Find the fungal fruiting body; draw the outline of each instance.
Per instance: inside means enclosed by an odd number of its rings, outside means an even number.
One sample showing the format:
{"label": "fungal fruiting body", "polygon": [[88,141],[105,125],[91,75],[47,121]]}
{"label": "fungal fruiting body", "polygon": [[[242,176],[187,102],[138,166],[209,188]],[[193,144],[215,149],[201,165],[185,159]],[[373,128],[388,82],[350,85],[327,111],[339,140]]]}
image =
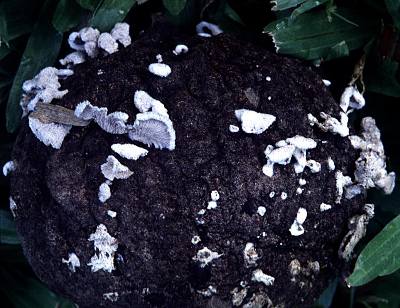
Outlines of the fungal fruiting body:
{"label": "fungal fruiting body", "polygon": [[99,36],[97,44],[99,48],[103,49],[105,51],[109,54],[110,54],[114,53],[118,51],[118,44],[116,40],[112,37],[110,33],[103,33]]}
{"label": "fungal fruiting body", "polygon": [[298,210],[297,215],[294,221],[289,230],[292,236],[298,236],[302,235],[305,231],[303,225],[307,217],[307,213],[306,209],[300,207]]}
{"label": "fungal fruiting body", "polygon": [[149,151],[145,149],[137,146],[133,144],[113,144],[111,147],[112,150],[122,157],[131,160],[136,160],[147,155]]}
{"label": "fungal fruiting body", "polygon": [[151,73],[160,77],[166,77],[172,72],[171,68],[167,64],[161,63],[153,63],[149,65],[148,69]]}
{"label": "fungal fruiting body", "polygon": [[68,267],[71,272],[76,272],[76,267],[80,267],[80,261],[76,254],[74,253],[69,253],[68,255],[68,259],[62,259],[62,263],[66,263]]}
{"label": "fungal fruiting body", "polygon": [[193,256],[193,260],[198,262],[200,266],[200,267],[204,268],[206,266],[215,259],[216,259],[222,256],[222,254],[217,254],[219,253],[210,250],[209,248],[205,247],[203,248],[197,252],[197,254],[194,258]]}
{"label": "fungal fruiting body", "polygon": [[62,59],[59,60],[60,64],[68,67],[83,63],[84,63],[86,59],[85,57],[85,53],[84,53],[80,51],[75,51],[67,55]]}
{"label": "fungal fruiting body", "polygon": [[3,174],[4,176],[8,176],[11,172],[15,171],[15,163],[13,161],[10,161],[6,162],[3,166],[3,170],[2,168]]}
{"label": "fungal fruiting body", "polygon": [[276,118],[275,116],[268,114],[255,112],[255,111],[244,109],[235,110],[235,116],[241,123],[242,130],[247,133],[254,134],[261,134],[266,130],[275,122]]}
{"label": "fungal fruiting body", "polygon": [[113,38],[117,41],[119,42],[125,47],[129,46],[131,43],[131,38],[129,34],[129,28],[130,28],[129,24],[125,23],[116,23],[110,33]]}
{"label": "fungal fruiting body", "polygon": [[[199,36],[208,37],[215,36],[220,34],[223,33],[223,32],[219,26],[205,21],[202,21],[196,25],[196,31]],[[209,33],[204,30],[207,30],[211,33]]]}
{"label": "fungal fruiting body", "polygon": [[107,201],[111,196],[111,190],[109,185],[105,182],[99,186],[99,188],[98,197],[99,201],[103,203]]}
{"label": "fungal fruiting body", "polygon": [[264,283],[267,286],[271,286],[274,284],[275,278],[271,276],[266,274],[260,269],[255,269],[257,270],[253,271],[252,277],[252,281]]}
{"label": "fungal fruiting body", "polygon": [[134,103],[136,108],[142,113],[150,111],[152,111],[161,115],[167,116],[168,118],[168,111],[165,107],[160,101],[155,99],[150,96],[147,92],[140,90],[141,91],[136,91],[134,95]]}
{"label": "fungal fruiting body", "polygon": [[360,109],[364,107],[365,105],[365,100],[362,94],[358,91],[357,87],[353,86],[349,86],[347,87],[346,87],[341,96],[340,102],[340,106],[343,111],[347,112],[349,107],[356,109]]}
{"label": "fungal fruiting body", "polygon": [[64,140],[64,139],[69,132],[72,127],[71,125],[67,125],[54,123],[44,124],[39,120],[29,116],[29,126],[34,135],[43,143],[47,146],[51,145],[54,149],[60,149]]}
{"label": "fungal fruiting body", "polygon": [[125,179],[131,176],[134,172],[130,171],[128,167],[121,164],[113,155],[109,155],[106,162],[105,163],[101,165],[101,171],[105,178],[111,181],[112,181],[116,178],[117,179]]}
{"label": "fungal fruiting body", "polygon": [[87,265],[91,267],[92,272],[97,272],[95,271],[102,270],[110,273],[115,269],[114,264],[114,255],[117,250],[118,246],[118,241],[107,232],[107,228],[102,224],[96,227],[96,232],[90,235],[89,241],[93,241],[94,244],[95,254]]}

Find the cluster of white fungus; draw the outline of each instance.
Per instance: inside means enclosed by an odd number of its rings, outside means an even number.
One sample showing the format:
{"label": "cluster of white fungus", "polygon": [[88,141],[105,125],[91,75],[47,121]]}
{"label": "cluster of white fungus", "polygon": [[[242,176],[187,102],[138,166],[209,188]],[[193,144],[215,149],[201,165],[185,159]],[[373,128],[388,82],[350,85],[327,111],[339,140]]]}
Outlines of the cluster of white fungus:
{"label": "cluster of white fungus", "polygon": [[292,236],[298,236],[302,235],[305,231],[303,225],[307,217],[307,210],[303,208],[300,207],[298,210],[297,215],[294,221],[289,230]]}
{"label": "cluster of white fungus", "polygon": [[[199,36],[205,37],[209,37],[218,35],[222,33],[224,33],[223,32],[219,26],[205,21],[202,21],[196,25],[196,31]],[[208,32],[205,31],[208,30]]]}
{"label": "cluster of white fungus", "polygon": [[84,53],[79,51],[76,51],[69,54],[62,59],[59,60],[60,64],[65,66],[70,67],[85,62],[86,58]]}
{"label": "cluster of white fungus", "polygon": [[310,123],[311,126],[316,125],[323,131],[326,132],[330,132],[334,134],[338,134],[343,137],[345,137],[349,135],[348,121],[348,117],[346,113],[342,112],[340,112],[340,121],[337,119],[321,111],[320,116],[324,121],[323,123],[320,123],[317,118],[310,113],[309,115],[308,113],[308,119]]}
{"label": "cluster of white fungus", "polygon": [[75,272],[76,271],[76,267],[80,267],[80,261],[76,254],[74,253],[69,253],[68,255],[68,259],[66,259],[62,258],[62,263],[68,264],[67,265],[68,267],[71,272]]}
{"label": "cluster of white fungus", "polygon": [[4,176],[8,176],[11,172],[15,171],[16,167],[15,168],[15,163],[13,161],[9,161],[4,164],[2,169],[3,173]]}
{"label": "cluster of white fungus", "polygon": [[203,248],[197,252],[197,254],[194,258],[193,256],[193,260],[198,262],[200,266],[200,267],[204,268],[206,266],[215,259],[216,259],[222,256],[222,254],[217,254],[219,253],[210,250],[209,248],[205,247]]}
{"label": "cluster of white fungus", "polygon": [[91,267],[92,272],[95,272],[99,270],[103,270],[107,272],[110,272],[115,269],[114,264],[114,255],[117,250],[118,246],[118,241],[107,232],[107,228],[102,224],[101,224],[96,228],[96,232],[90,235],[89,241],[93,241],[94,244],[95,254],[87,265]]}
{"label": "cluster of white fungus", "polygon": [[340,102],[340,106],[343,111],[347,112],[349,107],[356,109],[360,109],[364,107],[365,105],[365,100],[363,96],[358,90],[356,86],[350,86],[346,87],[341,96]]}
{"label": "cluster of white fungus", "polygon": [[66,90],[60,90],[61,86],[59,78],[67,77],[73,74],[73,71],[68,69],[59,69],[52,67],[46,67],[39,72],[33,79],[25,81],[22,86],[23,93],[21,98],[20,105],[23,111],[23,116],[34,110],[38,102],[45,103],[50,103],[54,99],[59,99],[69,92]]}
{"label": "cluster of white fungus", "polygon": [[136,160],[147,155],[149,151],[145,149],[140,147],[133,144],[113,144],[111,147],[112,150],[122,157],[131,160]]}
{"label": "cluster of white fungus", "polygon": [[312,173],[319,172],[321,167],[319,163],[313,160],[307,160],[307,150],[315,148],[317,144],[313,139],[304,137],[299,135],[294,136],[294,137],[279,141],[275,145],[277,148],[269,144],[264,152],[267,159],[267,163],[263,167],[263,173],[268,176],[272,177],[274,173],[273,168],[274,164],[286,165],[290,163],[293,156],[296,160],[296,162],[294,165],[295,172],[299,173],[303,172],[305,167],[309,167]]}
{"label": "cluster of white fungus", "polygon": [[271,276],[266,274],[260,269],[256,269],[252,274],[252,281],[264,283],[267,286],[271,286],[274,284],[275,278]]}
{"label": "cluster of white fungus", "polygon": [[117,179],[126,179],[130,177],[133,173],[134,172],[130,171],[128,167],[120,163],[116,157],[112,155],[109,155],[105,163],[101,165],[101,171],[105,178],[111,181],[112,181],[116,178]]}
{"label": "cluster of white fungus", "polygon": [[140,90],[135,92],[134,97],[134,103],[136,108],[142,113],[150,111],[152,111],[161,115],[169,116],[168,115],[168,111],[165,107],[160,101],[155,99],[152,97],[146,92],[142,90]]}
{"label": "cluster of white fungus", "polygon": [[251,110],[245,109],[235,110],[235,115],[237,119],[241,122],[241,126],[243,131],[250,134],[260,134],[267,130],[275,121],[276,117],[272,115],[263,113],[259,113]]}
{"label": "cluster of white fungus", "polygon": [[44,124],[39,120],[30,116],[29,117],[29,126],[34,135],[43,143],[47,146],[51,145],[54,149],[60,149],[64,140],[64,139],[69,132],[72,127],[71,125],[52,123]]}

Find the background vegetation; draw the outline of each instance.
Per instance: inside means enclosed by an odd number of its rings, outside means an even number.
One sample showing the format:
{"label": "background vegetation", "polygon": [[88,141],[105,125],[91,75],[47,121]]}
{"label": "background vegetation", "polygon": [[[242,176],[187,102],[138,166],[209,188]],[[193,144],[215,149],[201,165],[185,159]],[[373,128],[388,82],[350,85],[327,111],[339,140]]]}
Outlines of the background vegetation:
{"label": "background vegetation", "polygon": [[[356,123],[365,115],[371,115],[376,118],[382,132],[390,170],[400,171],[400,140],[398,136],[398,113],[394,112],[400,96],[399,70],[400,54],[400,0],[280,0],[274,1],[260,0],[57,0],[1,0],[0,6],[0,165],[9,160],[13,142],[17,133],[21,114],[19,104],[22,82],[33,77],[41,68],[52,65],[69,50],[65,41],[69,31],[89,24],[103,30],[109,30],[117,21],[126,20],[131,26],[133,38],[150,25],[152,13],[164,12],[172,22],[183,27],[187,31],[193,31],[196,24],[202,19],[219,24],[225,31],[240,33],[264,43],[266,47],[284,54],[314,62],[323,78],[332,80],[331,91],[337,99],[351,79],[354,68],[361,58],[365,55],[365,67],[357,81],[358,88],[365,91],[367,106],[357,114]],[[335,278],[315,306],[324,307],[375,307],[384,308],[400,306],[400,226],[400,192],[398,186],[390,197],[372,190],[368,195],[376,207],[376,215],[368,228],[368,235],[359,246],[358,251],[363,249],[349,282],[353,287],[345,286],[342,277]],[[72,303],[55,295],[36,279],[22,253],[11,215],[8,208],[8,183],[5,177],[0,176],[0,290],[2,307],[74,307]]]}

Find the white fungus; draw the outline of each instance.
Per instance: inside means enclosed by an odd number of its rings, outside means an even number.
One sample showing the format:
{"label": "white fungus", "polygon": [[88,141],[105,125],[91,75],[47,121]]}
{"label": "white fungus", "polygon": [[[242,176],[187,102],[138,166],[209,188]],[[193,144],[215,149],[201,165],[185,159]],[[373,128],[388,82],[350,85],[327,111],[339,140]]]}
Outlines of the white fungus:
{"label": "white fungus", "polygon": [[341,96],[340,102],[340,106],[343,111],[347,112],[349,107],[356,109],[360,109],[364,107],[365,105],[365,99],[355,86],[350,86],[346,87]]}
{"label": "white fungus", "polygon": [[153,111],[149,112],[140,113],[136,115],[136,119],[133,125],[130,129],[128,135],[131,140],[138,141],[148,145],[148,146],[152,145],[159,149],[163,149],[165,148],[171,150],[175,150],[175,141],[176,137],[172,122],[168,116],[157,113]]}
{"label": "white fungus", "polygon": [[130,177],[133,173],[134,172],[130,171],[128,167],[121,164],[113,155],[109,155],[106,162],[105,163],[101,165],[101,171],[105,178],[111,181],[112,181],[116,178],[117,179],[126,179]]}
{"label": "white fungus", "polygon": [[162,55],[161,54],[157,54],[156,57],[156,59],[158,63],[162,63],[163,61]]}
{"label": "white fungus", "polygon": [[111,217],[111,218],[115,218],[117,215],[117,213],[115,211],[109,210],[107,211],[107,215]]}
{"label": "white fungus", "polygon": [[256,134],[261,134],[266,130],[275,122],[276,118],[275,116],[269,114],[261,113],[246,109],[235,110],[235,115],[237,119],[241,122],[242,130],[247,133]]}
{"label": "white fungus", "polygon": [[303,234],[305,230],[304,229],[303,224],[305,221],[307,217],[307,213],[306,209],[300,207],[298,210],[297,215],[294,221],[289,230],[292,236],[299,236]]}
{"label": "white fungus", "polygon": [[332,158],[330,157],[329,156],[327,160],[328,168],[330,171],[334,171],[336,167],[334,162]]}
{"label": "white fungus", "polygon": [[200,211],[196,214],[200,215],[204,215],[206,212],[206,210],[204,209],[200,209],[202,210],[198,210]]}
{"label": "white fungus", "polygon": [[208,204],[207,209],[213,209],[217,208],[217,202],[215,201],[209,201]]}
{"label": "white fungus", "polygon": [[328,210],[329,210],[333,207],[330,205],[325,203],[321,203],[320,206],[320,211],[322,212]]}
{"label": "white fungus", "polygon": [[264,216],[266,212],[266,208],[264,206],[260,206],[257,208],[257,212],[260,216]]}
{"label": "white fungus", "polygon": [[80,267],[80,261],[76,254],[74,253],[69,253],[68,255],[68,259],[66,259],[62,258],[62,263],[68,264],[67,265],[68,267],[71,272],[76,272],[76,267]]}
{"label": "white fungus", "polygon": [[301,178],[299,180],[299,185],[303,186],[306,185],[307,181],[305,179]]}
{"label": "white fungus", "polygon": [[260,269],[256,269],[252,274],[252,281],[264,283],[267,286],[271,286],[274,284],[275,278],[266,274]]}
{"label": "white fungus", "polygon": [[321,111],[320,115],[324,122],[320,123],[317,118],[310,113],[309,115],[308,113],[308,119],[310,123],[311,126],[316,125],[323,131],[326,132],[330,132],[334,134],[338,134],[343,137],[345,137],[349,135],[348,121],[348,117],[346,113],[342,112],[340,112],[340,121],[332,116],[328,115]]}
{"label": "white fungus", "polygon": [[111,147],[112,150],[122,157],[131,160],[136,160],[147,155],[149,151],[145,149],[137,146],[133,144],[113,144]]}
{"label": "white fungus", "polygon": [[163,115],[168,116],[168,112],[164,105],[159,101],[151,97],[147,92],[140,90],[135,92],[134,97],[134,103],[136,108],[142,113],[150,111],[150,110],[159,114]]}
{"label": "white fungus", "polygon": [[267,164],[264,165],[262,170],[264,174],[270,177],[272,177],[274,173],[273,168],[274,164],[287,165],[290,161],[296,148],[292,145],[287,145],[275,149],[271,151],[270,152],[270,148],[267,147],[265,153],[267,160]]}
{"label": "white fungus", "polygon": [[306,165],[310,170],[313,174],[314,173],[320,172],[321,168],[321,164],[320,163],[315,161],[316,160],[307,160]]}
{"label": "white fungus", "polygon": [[218,201],[220,198],[219,192],[215,190],[213,190],[210,195],[212,201]]}
{"label": "white fungus", "polygon": [[179,55],[187,53],[189,49],[188,48],[187,46],[182,44],[178,44],[173,51],[172,51],[174,55]]}
{"label": "white fungus", "polygon": [[[196,25],[196,31],[199,36],[208,37],[215,36],[220,34],[223,33],[223,32],[219,26],[205,21],[202,21]],[[207,33],[206,30],[207,30],[212,34]]]}
{"label": "white fungus", "polygon": [[194,258],[193,256],[193,260],[199,262],[200,267],[204,268],[206,266],[215,259],[216,259],[222,256],[222,254],[219,254],[216,252],[211,251],[209,248],[205,247],[203,248],[197,252],[197,254]]}
{"label": "white fungus", "polygon": [[322,83],[323,82],[325,86],[329,87],[331,85],[331,81],[326,79],[322,79]]}
{"label": "white fungus", "polygon": [[196,235],[192,237],[191,242],[194,246],[195,245],[198,244],[201,240],[201,238],[197,235]]}
{"label": "white fungus", "polygon": [[261,259],[260,258],[255,248],[253,243],[246,243],[243,253],[244,258],[244,262],[246,267],[257,266],[257,260]]}
{"label": "white fungus", "polygon": [[29,126],[34,135],[43,143],[47,146],[51,145],[54,149],[60,149],[64,140],[64,139],[69,132],[72,127],[71,125],[68,125],[53,123],[44,124],[39,120],[30,116],[29,117]]}
{"label": "white fungus", "polygon": [[281,195],[281,199],[284,200],[288,198],[286,197],[288,197],[286,192],[282,192]]}
{"label": "white fungus", "polygon": [[15,163],[13,161],[10,161],[6,162],[3,166],[3,170],[2,168],[3,174],[4,176],[8,176],[11,172],[15,171],[16,167],[15,168]]}
{"label": "white fungus", "polygon": [[269,76],[267,76],[266,79],[266,81],[270,82],[271,81],[271,77]]}
{"label": "white fungus", "polygon": [[352,184],[352,181],[350,177],[348,176],[344,176],[342,172],[341,171],[337,171],[335,175],[336,181],[336,185],[337,197],[335,202],[338,203],[340,203],[344,192],[344,188]]}
{"label": "white fungus", "polygon": [[99,187],[98,197],[99,201],[103,203],[107,201],[111,196],[111,191],[110,186],[106,183],[102,183]]}
{"label": "white fungus", "polygon": [[130,28],[129,24],[125,23],[116,23],[110,33],[113,38],[117,41],[119,42],[125,47],[129,46],[131,43],[131,38],[129,34],[129,28]]}
{"label": "white fungus", "polygon": [[239,127],[235,125],[229,125],[229,130],[232,134],[233,133],[239,132]]}
{"label": "white fungus", "polygon": [[9,207],[12,214],[15,219],[16,216],[17,205],[16,203],[12,197],[10,195],[9,200]]}
{"label": "white fungus", "polygon": [[117,301],[119,296],[118,292],[108,292],[103,294],[103,298],[106,300],[108,300],[112,302],[116,302]]}
{"label": "white fungus", "polygon": [[271,191],[273,192],[270,192],[269,197],[272,198],[275,196],[275,192]]}
{"label": "white fungus", "polygon": [[91,27],[86,27],[77,32],[73,32],[69,35],[68,42],[71,48],[78,51],[84,51],[89,57],[93,58],[98,55],[97,41],[100,35],[100,33],[98,30]]}
{"label": "white fungus", "polygon": [[303,189],[299,187],[296,189],[296,194],[302,194],[303,193]]}
{"label": "white fungus", "polygon": [[148,70],[153,74],[162,77],[166,77],[172,72],[171,68],[167,64],[161,63],[153,63],[148,66]]}
{"label": "white fungus", "polygon": [[91,267],[91,271],[95,272],[99,270],[103,270],[107,272],[110,272],[115,269],[114,264],[114,255],[117,250],[118,246],[117,240],[108,233],[105,225],[101,224],[96,228],[96,232],[90,235],[89,241],[93,241],[94,245],[95,254],[87,265]]}
{"label": "white fungus", "polygon": [[109,54],[110,54],[114,53],[118,51],[118,44],[116,40],[114,39],[110,33],[104,32],[105,33],[101,33],[98,39],[97,43],[99,48],[103,49],[105,51]]}
{"label": "white fungus", "polygon": [[83,63],[86,61],[85,55],[83,52],[79,51],[75,51],[67,55],[62,59],[59,60],[60,64],[66,66],[72,66]]}

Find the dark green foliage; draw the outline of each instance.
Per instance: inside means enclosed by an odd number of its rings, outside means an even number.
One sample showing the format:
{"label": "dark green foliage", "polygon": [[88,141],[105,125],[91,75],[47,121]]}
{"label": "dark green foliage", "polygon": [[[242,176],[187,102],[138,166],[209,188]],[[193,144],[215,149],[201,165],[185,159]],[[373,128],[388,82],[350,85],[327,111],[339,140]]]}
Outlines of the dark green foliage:
{"label": "dark green foliage", "polygon": [[[392,110],[398,103],[395,98],[400,97],[399,67],[400,25],[400,0],[363,0],[359,1],[309,0],[277,0],[266,6],[266,0],[146,0],[1,0],[0,5],[0,115],[0,164],[9,160],[14,135],[7,134],[18,131],[21,113],[19,105],[22,82],[33,77],[43,67],[56,64],[56,59],[69,51],[61,47],[67,32],[90,24],[102,31],[109,31],[115,23],[125,19],[132,25],[132,35],[147,27],[152,14],[162,11],[175,23],[191,31],[201,19],[219,24],[224,30],[261,37],[262,27],[253,26],[253,18],[271,35],[264,34],[263,40],[267,43],[272,35],[278,53],[318,62],[338,61],[337,69],[331,67],[323,73],[337,75],[341,89],[331,88],[337,98],[342,87],[350,81],[352,67],[362,54],[367,54],[363,77],[366,85],[367,107],[365,113],[376,117],[382,130],[391,170],[400,171],[399,143],[396,113]],[[400,232],[399,218],[394,219],[400,212],[398,187],[392,196],[383,197],[379,192],[370,191],[370,198],[376,206],[376,216],[369,227],[369,234],[363,245],[372,239],[360,256],[354,273],[349,279],[350,284],[361,285],[377,276],[393,274],[377,278],[365,286],[348,289],[339,279],[335,279],[315,305],[326,308],[333,306],[393,308],[400,305],[398,288],[400,284],[399,261],[399,236],[394,236]],[[27,307],[74,307],[71,303],[60,298],[51,292],[36,279],[23,257],[8,205],[7,180],[0,175],[0,292],[4,299],[4,306]],[[381,231],[390,220],[391,224]],[[265,10],[260,10],[260,5],[264,5]]]}

